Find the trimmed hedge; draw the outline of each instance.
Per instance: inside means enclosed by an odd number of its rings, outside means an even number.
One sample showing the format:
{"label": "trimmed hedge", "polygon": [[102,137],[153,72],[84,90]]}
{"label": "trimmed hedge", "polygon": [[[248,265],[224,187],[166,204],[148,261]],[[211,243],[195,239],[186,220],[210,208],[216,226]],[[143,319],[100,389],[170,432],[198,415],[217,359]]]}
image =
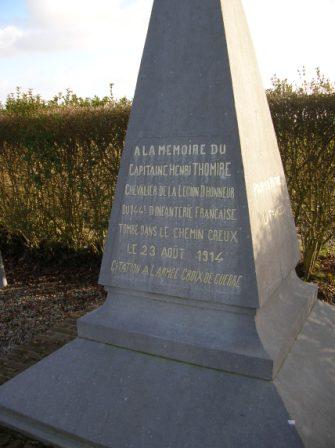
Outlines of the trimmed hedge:
{"label": "trimmed hedge", "polygon": [[95,107],[69,107],[47,110],[41,110],[30,115],[11,114],[0,117],[0,226],[10,235],[20,235],[28,247],[59,244],[76,250],[87,247],[96,251],[101,251],[111,208],[130,108],[128,103],[112,103],[108,105]]}
{"label": "trimmed hedge", "polygon": [[311,274],[321,250],[330,239],[334,238],[335,224],[335,94],[322,94],[299,95],[294,94],[278,96],[269,94],[269,101],[283,161],[295,219],[302,241],[304,267],[307,278]]}
{"label": "trimmed hedge", "polygon": [[[106,232],[131,105],[128,101],[108,99],[90,101],[71,98],[60,106],[58,99],[48,104],[31,95],[19,102],[14,98],[0,114],[0,226],[7,235],[19,235],[29,247],[58,244],[76,250],[87,248],[101,253]],[[312,92],[287,90],[277,87],[267,93],[280,147],[296,221],[301,237],[305,272],[309,275],[322,248],[334,234],[335,208],[335,92]]]}

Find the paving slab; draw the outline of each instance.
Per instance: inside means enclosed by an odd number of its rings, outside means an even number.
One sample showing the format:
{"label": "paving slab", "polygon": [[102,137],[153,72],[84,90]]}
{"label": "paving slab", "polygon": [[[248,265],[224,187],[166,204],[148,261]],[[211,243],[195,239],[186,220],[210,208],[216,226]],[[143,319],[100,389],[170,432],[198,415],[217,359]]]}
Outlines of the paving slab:
{"label": "paving slab", "polygon": [[335,309],[327,305],[317,304],[275,381],[271,382],[196,366],[115,347],[105,344],[78,338],[5,384],[0,389],[0,422],[45,441],[51,442],[61,447],[148,448],[164,448],[281,447],[333,448],[335,440],[334,418],[335,414],[335,379],[334,370],[335,340],[334,336]]}

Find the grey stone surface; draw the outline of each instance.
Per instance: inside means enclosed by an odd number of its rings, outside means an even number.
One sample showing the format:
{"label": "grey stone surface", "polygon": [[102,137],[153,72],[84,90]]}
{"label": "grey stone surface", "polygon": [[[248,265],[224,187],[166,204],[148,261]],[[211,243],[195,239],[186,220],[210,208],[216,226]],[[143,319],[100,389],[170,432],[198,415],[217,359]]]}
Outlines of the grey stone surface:
{"label": "grey stone surface", "polygon": [[100,310],[77,323],[80,336],[197,364],[269,379],[274,377],[316,301],[316,287],[302,285],[292,274],[299,258],[298,243],[282,164],[266,97],[261,81],[245,17],[239,0],[170,0],[155,0],[125,145],[99,281],[109,290],[108,303]]}
{"label": "grey stone surface", "polygon": [[296,421],[297,427],[304,439],[306,448],[331,448],[335,446],[335,323],[335,308],[319,302],[315,307],[304,327],[304,329],[297,342],[293,347],[275,382],[278,391],[284,401],[292,419]]}
{"label": "grey stone surface", "polygon": [[[265,93],[260,79],[248,29],[239,0],[170,0],[155,0],[136,91],[110,224],[109,236],[105,249],[100,281],[103,285],[127,288],[197,300],[256,309],[266,302],[295,267],[299,258],[296,233],[289,202],[284,174]],[[208,174],[204,168],[211,164],[219,169]],[[159,175],[159,167],[166,170]]]}
{"label": "grey stone surface", "polygon": [[[333,448],[335,439],[334,419],[335,413],[335,383],[334,366],[335,344],[334,332],[335,322],[335,308],[319,304],[315,308],[274,383],[203,368],[81,339],[77,339],[0,388],[0,422],[62,447],[155,448],[236,448],[289,448],[294,447]],[[289,420],[295,420],[295,426],[289,425]]]}
{"label": "grey stone surface", "polygon": [[316,289],[298,279],[294,272],[273,297],[257,314],[253,311],[241,313],[218,307],[209,309],[196,302],[196,306],[188,306],[175,300],[154,300],[138,293],[132,296],[130,291],[111,289],[106,303],[99,309],[78,320],[78,336],[147,353],[154,354],[199,365],[271,380],[276,374],[314,304],[316,297]]}

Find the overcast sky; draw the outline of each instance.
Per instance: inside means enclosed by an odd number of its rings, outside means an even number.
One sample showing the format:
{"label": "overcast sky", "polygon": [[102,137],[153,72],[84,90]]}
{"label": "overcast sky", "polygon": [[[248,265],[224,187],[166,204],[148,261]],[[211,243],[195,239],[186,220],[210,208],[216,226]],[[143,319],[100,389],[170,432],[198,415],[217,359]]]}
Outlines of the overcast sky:
{"label": "overcast sky", "polygon": [[[109,93],[109,83],[113,81],[115,95],[132,97],[133,94],[153,0],[0,0],[0,102],[18,85],[25,89],[32,88],[47,98],[69,87],[82,96],[105,95]],[[326,75],[335,81],[335,60],[334,55],[335,33],[335,0],[243,0],[254,42],[265,86],[269,86],[273,74],[293,80],[297,78],[297,70],[305,65],[310,71],[319,66]]]}

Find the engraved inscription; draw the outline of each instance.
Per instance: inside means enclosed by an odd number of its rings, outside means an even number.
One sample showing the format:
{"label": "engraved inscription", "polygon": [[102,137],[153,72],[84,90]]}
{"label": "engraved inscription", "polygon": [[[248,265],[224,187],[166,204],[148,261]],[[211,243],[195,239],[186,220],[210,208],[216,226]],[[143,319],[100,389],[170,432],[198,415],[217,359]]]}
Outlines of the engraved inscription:
{"label": "engraved inscription", "polygon": [[[242,239],[250,238],[245,232],[242,222],[237,190],[237,173],[241,172],[241,166],[237,166],[227,144],[223,142],[212,142],[178,143],[161,142],[154,144],[136,144],[130,148],[131,155],[123,188],[123,202],[120,207],[117,249],[116,254],[112,261],[111,270],[114,277],[126,281],[127,275],[134,277],[139,285],[145,282],[156,291],[165,286],[168,290],[161,289],[163,293],[168,293],[169,287],[186,291],[190,288],[233,294],[240,294],[244,286],[245,273],[236,260]],[[267,184],[254,186],[255,195],[278,183],[277,179],[271,180]]]}

